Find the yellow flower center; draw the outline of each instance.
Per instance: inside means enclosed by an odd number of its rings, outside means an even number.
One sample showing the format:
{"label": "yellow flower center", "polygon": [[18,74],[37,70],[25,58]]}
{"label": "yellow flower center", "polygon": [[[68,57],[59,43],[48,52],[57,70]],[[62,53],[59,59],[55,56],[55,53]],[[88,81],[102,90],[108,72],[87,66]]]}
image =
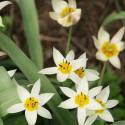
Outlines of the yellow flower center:
{"label": "yellow flower center", "polygon": [[81,78],[83,78],[85,76],[85,72],[83,68],[84,67],[82,67],[78,69],[74,72]]}
{"label": "yellow flower center", "polygon": [[98,115],[103,113],[105,111],[106,107],[106,106],[102,101],[97,99],[96,101],[104,108],[102,110],[98,110],[94,111],[97,113],[95,114],[99,114]]}
{"label": "yellow flower center", "polygon": [[86,105],[89,104],[89,97],[87,96],[82,92],[76,96],[75,97],[75,104],[76,104],[81,108],[82,108]]}
{"label": "yellow flower center", "polygon": [[62,18],[70,14],[75,11],[75,9],[70,7],[65,7],[67,8],[64,8],[60,14],[60,15]]}
{"label": "yellow flower center", "polygon": [[24,105],[25,105],[25,108],[30,111],[33,111],[38,109],[38,99],[37,99],[33,97],[29,97],[31,98],[27,98]]}
{"label": "yellow flower center", "polygon": [[66,60],[65,62],[63,59],[63,62],[59,64],[59,65],[58,69],[61,73],[66,74],[70,73],[72,70],[72,65],[70,64],[71,63]]}
{"label": "yellow flower center", "polygon": [[118,55],[119,51],[118,46],[117,48],[116,44],[108,42],[105,42],[101,48],[102,53],[107,57],[109,58],[114,56]]}

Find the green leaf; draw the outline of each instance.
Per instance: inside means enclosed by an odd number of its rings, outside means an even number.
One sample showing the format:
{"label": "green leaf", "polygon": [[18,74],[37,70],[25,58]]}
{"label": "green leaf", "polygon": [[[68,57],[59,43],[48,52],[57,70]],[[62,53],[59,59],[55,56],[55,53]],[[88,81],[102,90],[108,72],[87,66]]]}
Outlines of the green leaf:
{"label": "green leaf", "polygon": [[121,11],[119,12],[113,12],[113,13],[108,15],[104,20],[102,25],[105,26],[106,26],[113,22],[114,21],[121,20],[125,20],[125,11]]}
{"label": "green leaf", "polygon": [[0,125],[3,125],[3,122],[1,118],[0,119]]}
{"label": "green leaf", "polygon": [[43,64],[42,46],[41,45],[40,38],[39,27],[37,13],[34,0],[16,0],[16,1],[19,6],[21,10],[21,12],[23,19],[24,28],[26,36],[29,49],[30,55],[32,60],[36,65],[38,68],[42,68]]}
{"label": "green leaf", "polygon": [[125,125],[125,120],[121,121],[119,121],[112,124],[110,125]]}
{"label": "green leaf", "polygon": [[38,79],[40,78],[41,79],[42,87],[42,92],[51,92],[55,93],[55,94],[54,98],[50,101],[49,101],[48,105],[49,107],[52,111],[54,115],[54,118],[58,119],[58,120],[60,123],[60,125],[76,125],[76,118],[72,116],[73,115],[66,110],[62,109],[58,107],[59,103],[62,101],[61,98],[56,90],[49,80],[43,75],[39,75],[38,72],[38,68],[33,64],[31,60],[29,60],[23,52],[18,48],[14,42],[5,35],[2,33],[0,33],[0,47],[10,56],[13,61],[19,68],[30,81],[32,83],[33,83]]}
{"label": "green leaf", "polygon": [[6,110],[12,105],[20,101],[19,100],[19,99],[17,95],[16,88],[15,84],[13,82],[10,78],[6,70],[2,67],[0,67],[0,115],[1,117],[6,115],[7,114]]}

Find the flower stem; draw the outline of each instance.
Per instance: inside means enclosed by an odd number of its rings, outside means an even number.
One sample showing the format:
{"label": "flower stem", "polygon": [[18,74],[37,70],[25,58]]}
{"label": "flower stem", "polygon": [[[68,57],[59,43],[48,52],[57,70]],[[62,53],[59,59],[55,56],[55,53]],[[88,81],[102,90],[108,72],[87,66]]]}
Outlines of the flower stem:
{"label": "flower stem", "polygon": [[100,79],[98,83],[98,85],[102,85],[101,84],[103,80],[103,77],[106,69],[107,63],[108,62],[105,62],[102,69]]}
{"label": "flower stem", "polygon": [[70,27],[68,35],[68,39],[66,47],[66,54],[67,54],[70,48],[71,43],[72,31],[72,27]]}

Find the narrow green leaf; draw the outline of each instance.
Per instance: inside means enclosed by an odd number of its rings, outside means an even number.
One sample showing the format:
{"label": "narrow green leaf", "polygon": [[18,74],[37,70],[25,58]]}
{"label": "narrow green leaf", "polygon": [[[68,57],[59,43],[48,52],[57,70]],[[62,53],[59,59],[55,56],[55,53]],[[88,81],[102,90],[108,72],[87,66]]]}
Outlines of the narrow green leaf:
{"label": "narrow green leaf", "polygon": [[121,121],[119,121],[112,124],[110,125],[125,125],[125,120]]}
{"label": "narrow green leaf", "polygon": [[61,99],[58,93],[54,87],[47,78],[43,75],[39,75],[38,73],[38,69],[25,55],[16,45],[14,42],[5,35],[2,33],[0,33],[0,45],[1,49],[2,49],[10,56],[13,61],[25,75],[31,82],[32,83],[33,83],[39,78],[41,79],[42,87],[42,91],[45,92],[51,92],[55,93],[55,95],[53,99],[48,103],[49,108],[51,109],[55,116],[53,117],[56,118],[60,123],[60,125],[77,125],[76,120],[72,115],[72,114],[67,111],[60,108],[58,108],[58,106],[61,101]]}
{"label": "narrow green leaf", "polygon": [[125,11],[121,11],[119,12],[115,12],[111,14],[108,15],[104,20],[102,25],[105,26],[106,26],[113,22],[114,21],[121,20],[125,20]]}
{"label": "narrow green leaf", "polygon": [[3,122],[1,118],[0,119],[0,125],[3,125]]}
{"label": "narrow green leaf", "polygon": [[24,28],[26,36],[29,49],[30,54],[32,61],[36,64],[38,68],[42,68],[43,64],[42,46],[40,42],[40,38],[39,27],[37,14],[35,5],[34,0],[16,0],[16,1],[19,6],[21,10],[21,12],[23,19]]}
{"label": "narrow green leaf", "polygon": [[8,108],[12,105],[18,102],[19,102],[19,98],[18,98],[15,85],[10,78],[6,70],[2,67],[0,67],[0,116],[4,116],[8,113],[6,112],[7,108]]}

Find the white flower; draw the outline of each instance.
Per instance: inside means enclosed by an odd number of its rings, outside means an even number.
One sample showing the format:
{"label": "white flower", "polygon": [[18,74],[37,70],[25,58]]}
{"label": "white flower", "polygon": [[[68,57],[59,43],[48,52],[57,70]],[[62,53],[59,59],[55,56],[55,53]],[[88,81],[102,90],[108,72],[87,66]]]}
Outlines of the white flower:
{"label": "white flower", "polygon": [[[3,1],[1,2],[0,3],[0,10],[1,10],[6,6],[12,3],[9,1]],[[0,26],[3,27],[4,26],[2,20],[1,15],[0,17]]]}
{"label": "white flower", "polygon": [[76,92],[73,90],[69,88],[65,87],[61,87],[62,92],[67,96],[69,97],[69,99],[63,102],[58,106],[65,109],[72,109],[77,108],[77,117],[79,125],[83,125],[85,121],[87,114],[87,110],[89,109],[94,110],[98,110],[102,109],[102,106],[96,101],[92,98],[94,97],[98,94],[99,94],[100,91],[102,87],[101,86],[99,87],[94,88],[90,90],[88,88],[88,82],[84,79],[83,79],[80,84],[79,84],[76,89],[78,91]]}
{"label": "white flower", "polygon": [[93,123],[97,118],[98,117],[99,117],[103,120],[109,122],[114,122],[114,120],[111,114],[108,109],[115,107],[119,102],[117,101],[119,100],[108,100],[110,92],[109,86],[105,88],[104,88],[98,96],[97,94],[96,100],[99,104],[100,102],[100,104],[103,108],[104,109],[100,110],[91,111],[89,118],[87,119],[85,125],[89,125],[93,124]]}
{"label": "white flower", "polygon": [[61,25],[65,27],[67,27],[71,26],[75,24],[80,20],[81,14],[81,9],[77,9],[76,0],[68,0],[68,4],[66,1],[62,0],[52,0],[52,6],[54,10],[54,12],[51,12],[49,13],[51,18],[54,20],[55,20]]}
{"label": "white flower", "polygon": [[94,81],[98,79],[99,79],[99,73],[95,70],[90,69],[86,69],[87,61],[88,59],[86,57],[86,53],[83,54],[78,58],[83,60],[82,63],[81,67],[78,69],[74,71],[75,72],[71,74],[75,76],[73,78],[75,79],[71,79],[77,84],[78,83],[79,84],[82,79],[86,79],[88,81]]}
{"label": "white flower", "polygon": [[94,42],[95,45],[98,51],[96,54],[96,58],[103,61],[107,61],[109,60],[112,65],[117,68],[120,68],[121,66],[120,61],[118,57],[119,53],[125,48],[125,43],[123,42],[122,41],[123,36],[124,34],[125,28],[123,27],[117,32],[111,40],[110,41],[110,37],[109,33],[104,30],[105,29],[101,27],[98,33],[98,40],[97,38],[93,36]]}
{"label": "white flower", "polygon": [[17,70],[18,69],[13,69],[15,70],[9,70],[8,73],[10,77],[13,77],[15,73]]}
{"label": "white flower", "polygon": [[16,113],[22,111],[26,110],[25,111],[25,116],[27,121],[29,125],[35,125],[37,118],[37,114],[43,117],[48,119],[52,119],[51,113],[46,109],[42,106],[45,104],[52,98],[54,94],[52,93],[48,93],[40,94],[39,96],[40,88],[40,80],[38,80],[34,85],[31,91],[31,93],[30,93],[24,88],[18,85],[17,86],[17,90],[19,97],[21,101],[21,103],[16,104],[10,107],[7,111],[9,113]]}
{"label": "white flower", "polygon": [[67,78],[74,79],[74,75],[72,75],[73,72],[81,67],[82,61],[82,59],[80,59],[74,60],[74,51],[71,50],[67,55],[65,59],[64,57],[58,50],[54,48],[53,51],[53,58],[56,65],[56,67],[46,68],[41,70],[39,73],[43,74],[47,74],[49,75],[53,74],[57,74],[57,80],[60,82],[64,82]]}

